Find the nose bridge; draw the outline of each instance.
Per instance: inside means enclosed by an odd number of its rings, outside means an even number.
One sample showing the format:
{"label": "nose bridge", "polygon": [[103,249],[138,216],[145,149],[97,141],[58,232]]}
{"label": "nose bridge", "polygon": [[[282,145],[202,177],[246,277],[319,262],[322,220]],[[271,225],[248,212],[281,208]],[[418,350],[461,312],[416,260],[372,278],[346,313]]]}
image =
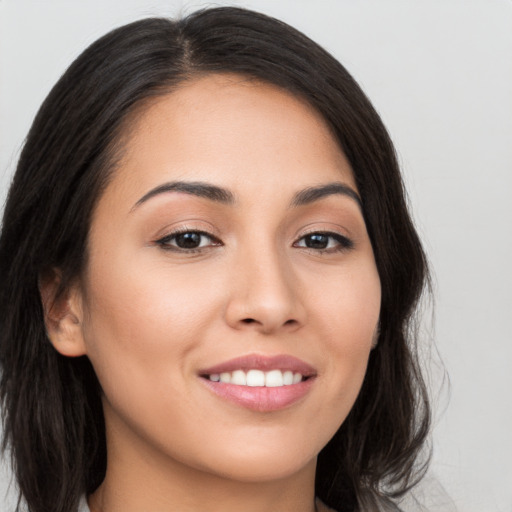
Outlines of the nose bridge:
{"label": "nose bridge", "polygon": [[288,329],[301,324],[303,315],[299,298],[296,279],[294,279],[293,271],[284,248],[280,248],[267,239],[264,244],[260,238],[260,243],[246,245],[244,250],[239,252],[233,271],[233,285],[232,292],[228,306],[228,321],[232,326],[255,329],[268,334],[286,325]]}

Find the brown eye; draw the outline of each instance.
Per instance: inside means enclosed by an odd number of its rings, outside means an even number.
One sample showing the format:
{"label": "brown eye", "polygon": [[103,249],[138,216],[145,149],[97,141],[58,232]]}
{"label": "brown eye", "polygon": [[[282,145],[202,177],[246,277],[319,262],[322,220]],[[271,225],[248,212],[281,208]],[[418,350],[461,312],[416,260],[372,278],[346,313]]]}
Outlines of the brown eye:
{"label": "brown eye", "polygon": [[319,249],[324,249],[328,247],[329,241],[329,236],[325,234],[314,234],[304,237],[306,247],[310,248]]}
{"label": "brown eye", "polygon": [[338,233],[324,232],[315,232],[304,236],[295,243],[294,246],[301,247],[321,251],[334,251],[332,252],[347,250],[353,248],[353,242],[346,237]]}
{"label": "brown eye", "polygon": [[196,232],[188,232],[186,233],[181,233],[175,236],[175,242],[176,246],[185,249],[197,248],[201,245],[201,241],[204,235]]}
{"label": "brown eye", "polygon": [[180,251],[192,251],[215,246],[221,245],[220,241],[206,232],[189,230],[170,234],[156,241],[156,243],[165,249]]}

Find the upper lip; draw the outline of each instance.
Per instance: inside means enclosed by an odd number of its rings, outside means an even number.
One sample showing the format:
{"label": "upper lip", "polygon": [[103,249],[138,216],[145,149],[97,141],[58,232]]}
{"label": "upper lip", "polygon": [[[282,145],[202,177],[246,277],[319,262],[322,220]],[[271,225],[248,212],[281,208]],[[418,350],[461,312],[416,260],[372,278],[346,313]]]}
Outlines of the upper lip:
{"label": "upper lip", "polygon": [[277,369],[283,371],[290,371],[299,373],[306,377],[316,375],[316,370],[309,364],[293,356],[284,354],[269,356],[261,354],[249,354],[244,356],[238,357],[215,365],[200,371],[200,375],[204,375],[219,374],[225,372],[232,372],[236,370],[242,370],[247,371],[253,369],[267,371]]}

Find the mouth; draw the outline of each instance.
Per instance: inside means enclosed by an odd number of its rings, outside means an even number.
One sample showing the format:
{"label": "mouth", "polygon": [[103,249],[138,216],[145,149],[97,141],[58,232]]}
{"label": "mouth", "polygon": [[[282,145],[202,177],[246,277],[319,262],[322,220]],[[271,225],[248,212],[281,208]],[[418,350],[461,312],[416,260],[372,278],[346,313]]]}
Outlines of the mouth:
{"label": "mouth", "polygon": [[256,354],[230,360],[199,372],[199,376],[205,385],[217,396],[238,406],[261,412],[270,412],[289,407],[305,396],[309,391],[316,377],[316,371],[312,366],[292,356],[282,355],[268,357]]}

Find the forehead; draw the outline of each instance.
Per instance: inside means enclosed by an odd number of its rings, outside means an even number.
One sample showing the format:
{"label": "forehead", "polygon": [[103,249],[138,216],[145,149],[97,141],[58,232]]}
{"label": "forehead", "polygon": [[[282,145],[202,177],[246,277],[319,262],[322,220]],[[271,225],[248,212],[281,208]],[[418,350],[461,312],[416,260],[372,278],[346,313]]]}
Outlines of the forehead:
{"label": "forehead", "polygon": [[166,181],[181,180],[207,181],[218,185],[250,190],[254,188],[272,190],[293,186],[297,189],[329,181],[340,180],[355,188],[350,166],[327,124],[318,112],[303,100],[273,85],[237,75],[215,74],[186,81],[171,93],[153,100],[132,121],[126,138],[124,155],[114,176],[117,188],[126,184],[140,192],[154,187]]}

